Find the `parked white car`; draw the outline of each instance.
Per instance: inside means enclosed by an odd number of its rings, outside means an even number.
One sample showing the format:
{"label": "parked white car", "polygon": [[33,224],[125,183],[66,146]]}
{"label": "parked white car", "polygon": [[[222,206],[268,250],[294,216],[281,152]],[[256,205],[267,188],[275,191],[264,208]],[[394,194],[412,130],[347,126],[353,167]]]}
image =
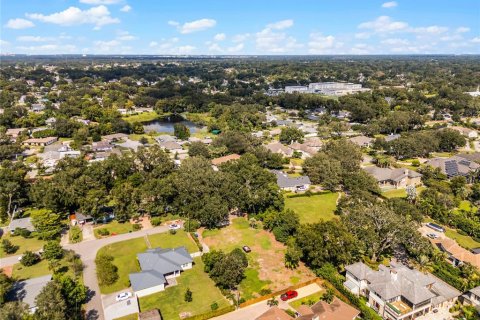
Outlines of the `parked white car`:
{"label": "parked white car", "polygon": [[181,228],[180,225],[176,224],[172,224],[167,227],[171,230],[177,230]]}
{"label": "parked white car", "polygon": [[116,297],[116,301],[119,302],[117,301],[122,301],[128,299],[132,297],[132,293],[130,292],[123,292],[119,294]]}

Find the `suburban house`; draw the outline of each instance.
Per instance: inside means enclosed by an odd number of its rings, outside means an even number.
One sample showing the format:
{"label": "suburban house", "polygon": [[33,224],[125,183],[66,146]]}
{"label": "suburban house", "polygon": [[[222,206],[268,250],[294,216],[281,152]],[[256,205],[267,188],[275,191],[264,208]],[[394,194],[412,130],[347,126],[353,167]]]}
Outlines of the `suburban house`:
{"label": "suburban house", "polygon": [[303,144],[296,142],[295,142],[288,146],[292,149],[296,152],[297,152],[301,154],[302,159],[308,158],[313,156],[317,151],[316,149],[312,148],[307,145],[303,143]]}
{"label": "suburban house", "polygon": [[240,159],[241,156],[237,154],[231,154],[229,155],[213,159],[212,160],[212,165],[217,166],[227,162],[236,160]]}
{"label": "suburban house", "polygon": [[346,266],[346,280],[343,285],[353,293],[367,298],[368,304],[385,319],[392,320],[410,320],[420,316],[430,314],[434,309],[443,308],[447,310],[456,302],[461,293],[454,288],[438,278],[428,273],[424,273],[406,266],[392,259],[390,267],[380,264],[377,271],[373,270],[365,264],[361,262]]}
{"label": "suburban house", "polygon": [[183,150],[182,146],[178,143],[174,141],[169,141],[165,142],[160,142],[159,144],[162,149],[167,150],[172,153],[178,152],[182,152]]}
{"label": "suburban house", "polygon": [[295,192],[300,191],[305,191],[309,189],[311,182],[308,176],[290,177],[285,173],[277,170],[271,170],[271,172],[275,174],[277,178],[277,185],[283,190]]}
{"label": "suburban house", "polygon": [[39,294],[44,287],[51,281],[53,275],[48,275],[44,276],[38,277],[22,281],[15,282],[11,290],[7,295],[7,300],[12,301],[21,301],[27,304],[29,309],[28,309],[30,313],[34,313],[36,309],[35,299]]}
{"label": "suburban house", "polygon": [[6,134],[8,136],[13,140],[15,141],[22,132],[25,132],[29,130],[26,128],[10,128],[12,129],[7,129]]}
{"label": "suburban house", "polygon": [[330,304],[325,301],[320,300],[320,301],[311,306],[306,305],[302,305],[297,308],[297,310],[300,315],[297,319],[300,320],[343,320],[354,320],[360,315],[360,311],[338,299],[334,298]]}
{"label": "suburban house", "polygon": [[291,157],[293,154],[293,149],[292,149],[289,147],[285,146],[279,142],[274,142],[267,144],[265,147],[273,153],[276,153],[281,155],[284,157]]}
{"label": "suburban house", "polygon": [[467,177],[475,173],[479,170],[480,166],[478,163],[469,160],[461,156],[457,155],[449,158],[436,158],[428,160],[426,164],[431,166],[435,168],[440,168],[441,172],[447,175],[448,179],[457,176],[463,176]]}
{"label": "suburban house", "polygon": [[28,139],[23,142],[24,145],[33,146],[47,146],[52,144],[58,140],[58,138],[56,137],[46,137],[44,138],[32,138]]}
{"label": "suburban house", "polygon": [[70,215],[69,218],[72,225],[73,226],[77,225],[78,224],[82,225],[88,222],[94,221],[93,220],[92,216],[88,215],[89,214],[85,215],[82,213],[77,212],[77,213]]}
{"label": "suburban house", "polygon": [[113,145],[108,141],[105,140],[101,141],[92,143],[91,150],[91,151],[96,152],[105,152],[110,151],[113,149]]}
{"label": "suburban house", "polygon": [[8,229],[12,234],[17,228],[21,229],[25,229],[32,232],[36,230],[35,229],[31,221],[31,218],[29,217],[25,217],[27,218],[13,219],[12,219],[8,227]]}
{"label": "suburban house", "polygon": [[469,139],[477,139],[478,137],[478,132],[475,130],[464,127],[458,126],[452,126],[448,128],[458,132]]}
{"label": "suburban house", "polygon": [[56,118],[52,117],[49,118],[45,120],[46,125],[50,126],[50,127],[54,125],[56,122]]}
{"label": "suburban house", "polygon": [[378,183],[380,188],[405,188],[408,186],[416,186],[421,184],[421,180],[422,174],[416,172],[405,168],[382,168],[375,166],[369,166],[364,168],[365,171],[371,175],[376,179]]}
{"label": "suburban house", "polygon": [[480,254],[476,254],[460,246],[455,240],[445,237],[441,237],[434,239],[430,239],[433,245],[434,245],[447,254],[447,261],[451,263],[455,267],[467,262],[474,266],[480,270]]}
{"label": "suburban house", "polygon": [[391,134],[389,135],[384,138],[386,142],[390,142],[395,140],[399,138],[400,138],[400,134]]}
{"label": "suburban house", "polygon": [[38,104],[32,104],[31,107],[31,111],[34,112],[38,113],[39,112],[43,112],[41,111],[45,110],[45,105],[43,104],[36,103]]}
{"label": "suburban house", "polygon": [[358,136],[350,138],[349,140],[360,147],[364,148],[368,148],[372,146],[374,139],[361,135],[363,136]]}
{"label": "suburban house", "polygon": [[105,140],[111,143],[112,142],[114,142],[128,138],[128,135],[123,133],[116,133],[114,134],[113,134],[102,136],[102,140]]}
{"label": "suburban house", "polygon": [[464,294],[462,295],[463,303],[465,304],[469,304],[475,307],[480,314],[480,286],[476,287],[471,289]]}
{"label": "suburban house", "polygon": [[147,250],[145,253],[141,253],[137,255],[138,260],[142,271],[137,273],[132,273],[129,275],[131,286],[137,297],[141,297],[165,290],[165,286],[169,284],[168,279],[179,277],[182,271],[192,268],[193,260],[185,247],[181,246],[173,249],[163,249],[159,248]]}
{"label": "suburban house", "polygon": [[293,318],[287,313],[282,309],[276,306],[274,306],[270,308],[265,312],[256,318],[254,319],[257,320],[292,320]]}

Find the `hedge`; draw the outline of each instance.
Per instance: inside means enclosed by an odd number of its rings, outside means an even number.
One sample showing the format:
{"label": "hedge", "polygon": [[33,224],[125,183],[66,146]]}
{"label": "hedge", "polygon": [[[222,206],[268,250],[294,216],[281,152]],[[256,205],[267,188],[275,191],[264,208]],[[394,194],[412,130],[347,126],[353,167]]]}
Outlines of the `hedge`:
{"label": "hedge", "polygon": [[306,191],[305,193],[301,193],[288,195],[285,197],[290,198],[307,197],[313,196],[316,195],[320,195],[332,193],[331,191],[320,191],[316,192]]}
{"label": "hedge", "polygon": [[204,320],[219,316],[233,311],[235,310],[235,307],[232,305],[226,307],[215,310],[210,311],[202,314],[195,315],[191,317],[185,318],[185,320]]}
{"label": "hedge", "polygon": [[372,309],[366,306],[366,304],[358,297],[345,288],[343,284],[344,279],[337,271],[333,265],[329,264],[326,264],[316,271],[317,275],[327,280],[354,305],[361,311],[362,315],[362,319],[369,320],[382,320],[382,318]]}

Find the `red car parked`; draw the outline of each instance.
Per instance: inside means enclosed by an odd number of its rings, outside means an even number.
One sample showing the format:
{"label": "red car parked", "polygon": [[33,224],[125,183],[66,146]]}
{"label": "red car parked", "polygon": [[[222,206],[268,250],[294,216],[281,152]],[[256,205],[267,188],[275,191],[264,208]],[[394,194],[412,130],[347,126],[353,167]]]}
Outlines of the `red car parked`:
{"label": "red car parked", "polygon": [[290,299],[294,298],[298,296],[298,292],[294,290],[290,290],[288,291],[280,296],[280,297],[282,301],[286,301]]}

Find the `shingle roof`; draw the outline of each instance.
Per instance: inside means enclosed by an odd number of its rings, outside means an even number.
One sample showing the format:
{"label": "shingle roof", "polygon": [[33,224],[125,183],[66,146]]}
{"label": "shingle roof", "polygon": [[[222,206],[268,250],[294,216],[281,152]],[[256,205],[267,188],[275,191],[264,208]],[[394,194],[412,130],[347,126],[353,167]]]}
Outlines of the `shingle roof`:
{"label": "shingle roof", "polygon": [[35,299],[41,291],[47,284],[52,279],[52,275],[47,275],[45,276],[39,277],[17,282],[14,283],[11,291],[9,292],[8,297],[9,300],[14,300],[23,301],[24,303],[28,304],[30,308],[35,308]]}
{"label": "shingle roof", "polygon": [[465,176],[472,172],[477,171],[480,167],[480,165],[461,156],[457,155],[449,158],[435,158],[427,161],[427,165],[438,168],[445,174],[450,178],[456,176],[461,175]]}
{"label": "shingle roof", "polygon": [[17,228],[26,229],[30,231],[34,231],[35,229],[32,223],[31,224],[31,219],[30,217],[26,217],[26,218],[15,219],[10,222],[9,227],[8,225],[9,230],[13,231]]}
{"label": "shingle roof", "polygon": [[300,186],[309,185],[312,183],[311,182],[308,176],[293,177],[288,177],[288,175],[283,173],[283,172],[276,170],[272,170],[272,172],[276,175],[277,179],[277,185],[281,188],[290,188]]}
{"label": "shingle roof", "polygon": [[213,159],[212,160],[212,164],[215,165],[219,165],[223,163],[225,163],[229,161],[236,160],[240,159],[241,156],[237,154],[231,154],[229,155]]}
{"label": "shingle roof", "polygon": [[130,283],[134,291],[138,291],[163,284],[165,284],[166,280],[163,274],[152,270],[148,271],[144,271],[137,273],[133,273],[129,274]]}
{"label": "shingle roof", "polygon": [[364,168],[364,170],[374,177],[378,181],[386,181],[390,180],[396,182],[400,181],[405,178],[413,178],[422,176],[423,175],[412,170],[407,169],[403,168],[394,168],[396,169],[388,168],[382,168],[375,166],[369,166]]}

